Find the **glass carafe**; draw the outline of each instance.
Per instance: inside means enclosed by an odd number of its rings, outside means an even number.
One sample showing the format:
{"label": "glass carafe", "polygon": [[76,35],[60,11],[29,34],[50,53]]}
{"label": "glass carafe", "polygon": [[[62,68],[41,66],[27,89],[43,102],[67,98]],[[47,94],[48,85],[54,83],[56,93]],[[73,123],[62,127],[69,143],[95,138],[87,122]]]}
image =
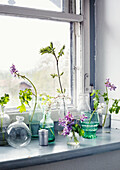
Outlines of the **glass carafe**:
{"label": "glass carafe", "polygon": [[18,148],[23,147],[29,144],[31,140],[31,133],[28,127],[23,121],[24,121],[24,117],[20,116],[16,116],[16,119],[17,121],[9,125],[7,129],[7,138],[8,144],[12,146],[13,147]]}

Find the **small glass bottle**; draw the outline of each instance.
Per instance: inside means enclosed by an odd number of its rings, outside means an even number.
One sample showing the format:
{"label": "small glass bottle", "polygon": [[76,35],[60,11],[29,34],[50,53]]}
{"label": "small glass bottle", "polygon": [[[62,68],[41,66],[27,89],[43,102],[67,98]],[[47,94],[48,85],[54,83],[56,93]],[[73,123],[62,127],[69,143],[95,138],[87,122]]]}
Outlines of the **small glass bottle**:
{"label": "small glass bottle", "polygon": [[16,119],[17,121],[9,125],[7,129],[7,138],[8,144],[12,146],[13,147],[18,148],[23,147],[29,144],[31,140],[31,133],[28,127],[23,121],[24,121],[24,117],[20,116],[16,116]]}
{"label": "small glass bottle", "polygon": [[51,118],[51,112],[52,111],[48,110],[45,109],[43,113],[43,117],[41,121],[40,122],[40,129],[44,129],[48,130],[48,142],[53,142],[55,139],[54,127],[54,123],[52,119]]}

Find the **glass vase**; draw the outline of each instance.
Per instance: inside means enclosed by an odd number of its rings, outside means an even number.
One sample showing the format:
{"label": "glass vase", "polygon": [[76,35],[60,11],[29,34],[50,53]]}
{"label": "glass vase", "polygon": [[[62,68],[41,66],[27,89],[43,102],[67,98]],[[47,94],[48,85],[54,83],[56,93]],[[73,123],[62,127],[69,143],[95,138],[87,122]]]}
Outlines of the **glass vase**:
{"label": "glass vase", "polygon": [[4,110],[4,106],[1,106],[0,113],[0,145],[3,146],[1,145],[6,145],[7,143],[6,136],[7,138],[6,132],[8,125],[9,127],[10,121],[10,116],[9,118],[8,114],[6,114]]}
{"label": "glass vase", "polygon": [[38,132],[38,131],[40,128],[40,114],[42,113],[38,107],[35,109],[34,115],[32,118],[33,112],[33,110],[30,111],[29,116],[29,128],[31,132],[31,137],[34,138],[38,138],[39,137]]}
{"label": "glass vase", "polygon": [[48,130],[48,141],[49,143],[54,141],[55,139],[54,127],[54,123],[52,119],[51,118],[51,112],[52,111],[48,110],[45,109],[43,113],[43,117],[41,121],[40,122],[40,129],[44,129]]}
{"label": "glass vase", "polygon": [[90,111],[89,98],[88,94],[80,94],[79,96],[79,100],[77,109],[78,115],[81,115],[83,111],[84,112]]}
{"label": "glass vase", "polygon": [[16,119],[17,121],[9,125],[7,129],[7,140],[9,145],[15,148],[19,148],[24,147],[30,143],[31,139],[31,133],[27,125],[23,122],[24,118],[25,117],[20,116],[16,116]]}
{"label": "glass vase", "polygon": [[59,114],[59,118],[63,119],[64,117],[67,113],[68,112],[67,103],[65,99],[66,98],[62,98],[60,102]]}
{"label": "glass vase", "polygon": [[31,108],[29,114],[29,126],[31,133],[31,137],[34,138],[39,138],[38,131],[40,128],[40,121],[42,117],[42,112],[41,99],[39,98],[37,102],[37,105],[35,109],[35,111],[33,114],[34,108],[34,100],[35,102],[34,97],[31,104]]}
{"label": "glass vase", "polygon": [[[111,131],[111,114],[109,113],[107,113],[107,116],[105,113],[101,113],[103,114],[99,114],[99,127],[102,128],[102,132],[105,133],[110,133]],[[106,115],[106,119],[105,120],[105,115]],[[105,121],[105,123],[103,122]],[[104,126],[103,124],[104,123]]]}
{"label": "glass vase", "polygon": [[[81,113],[85,115],[86,117],[87,115],[87,119],[84,119],[83,123],[81,120],[80,123],[81,127],[84,131],[84,136],[82,137],[87,138],[91,139],[96,138],[96,132],[98,129],[99,121],[99,117],[97,112],[94,112],[93,117],[92,115],[92,119],[91,116],[92,112],[93,111],[88,111],[90,112],[85,112]],[[90,117],[91,119],[91,120],[90,122]]]}
{"label": "glass vase", "polygon": [[[60,105],[58,115],[61,120],[62,118],[63,120],[64,116],[66,116],[67,112],[68,112],[67,103],[65,99],[66,98],[61,98],[60,103]],[[63,127],[59,126],[58,127],[58,133],[60,136],[63,130]]]}
{"label": "glass vase", "polygon": [[75,132],[75,137],[76,137],[78,141],[77,141],[74,139],[73,132],[69,132],[71,133],[67,136],[67,143],[68,145],[77,146],[80,144],[80,138],[79,134]]}

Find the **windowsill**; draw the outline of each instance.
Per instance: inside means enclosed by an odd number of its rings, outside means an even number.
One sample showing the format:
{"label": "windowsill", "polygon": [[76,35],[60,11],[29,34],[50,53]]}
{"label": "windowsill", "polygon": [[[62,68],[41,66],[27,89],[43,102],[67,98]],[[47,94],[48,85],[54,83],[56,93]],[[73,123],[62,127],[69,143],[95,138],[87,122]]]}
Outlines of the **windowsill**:
{"label": "windowsill", "polygon": [[54,143],[47,146],[39,146],[39,142],[38,139],[34,140],[32,140],[30,144],[24,148],[16,149],[13,148],[9,146],[4,147],[0,147],[0,169],[7,169],[20,168],[24,167],[37,165],[59,161],[76,158],[106,152],[120,149],[120,130],[116,129],[111,129],[111,133],[101,133],[101,132],[100,128],[97,133],[97,138],[95,139],[87,139],[81,138],[80,145],[75,148],[75,147],[67,145],[66,140],[67,139],[62,136],[60,136],[56,135],[56,139]]}

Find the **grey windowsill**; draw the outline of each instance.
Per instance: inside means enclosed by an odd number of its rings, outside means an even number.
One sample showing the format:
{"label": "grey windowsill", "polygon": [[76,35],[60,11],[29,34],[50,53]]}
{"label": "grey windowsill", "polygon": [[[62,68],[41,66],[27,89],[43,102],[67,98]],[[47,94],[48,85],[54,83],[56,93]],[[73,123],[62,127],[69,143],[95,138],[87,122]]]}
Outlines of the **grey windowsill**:
{"label": "grey windowsill", "polygon": [[96,154],[106,152],[120,149],[120,130],[116,129],[111,129],[111,133],[101,133],[101,132],[100,128],[97,133],[97,138],[95,139],[87,139],[81,138],[80,143],[80,145],[76,147],[67,145],[67,141],[66,137],[56,135],[56,139],[54,143],[50,144],[47,146],[39,146],[39,144],[38,139],[34,140],[32,140],[30,144],[24,148],[16,149],[9,146],[0,147],[0,170],[11,169],[16,168],[20,168],[24,167],[38,165],[53,162],[65,160],[85,156]]}

